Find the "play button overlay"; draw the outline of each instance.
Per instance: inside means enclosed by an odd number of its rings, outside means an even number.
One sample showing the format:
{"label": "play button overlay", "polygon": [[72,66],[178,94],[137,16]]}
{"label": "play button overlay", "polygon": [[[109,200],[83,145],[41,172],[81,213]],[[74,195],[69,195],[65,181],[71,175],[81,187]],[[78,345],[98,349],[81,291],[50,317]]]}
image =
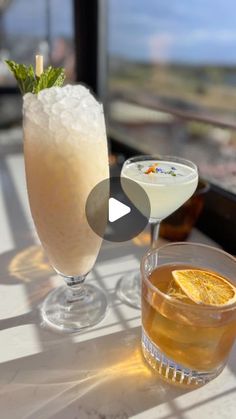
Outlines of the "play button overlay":
{"label": "play button overlay", "polygon": [[109,198],[109,207],[108,218],[109,222],[113,222],[123,217],[131,212],[131,208],[114,198]]}
{"label": "play button overlay", "polygon": [[106,240],[113,242],[121,242],[133,239],[145,229],[150,217],[150,203],[147,195],[143,188],[136,182],[123,177],[111,177],[97,184],[89,194],[86,204],[86,214],[87,220],[90,226],[95,233]]}

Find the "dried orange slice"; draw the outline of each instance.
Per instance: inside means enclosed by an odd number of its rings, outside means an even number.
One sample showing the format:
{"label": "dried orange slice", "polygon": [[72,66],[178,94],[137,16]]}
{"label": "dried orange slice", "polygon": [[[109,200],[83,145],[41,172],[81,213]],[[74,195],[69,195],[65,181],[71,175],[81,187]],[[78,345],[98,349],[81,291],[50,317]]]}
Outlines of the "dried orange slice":
{"label": "dried orange slice", "polygon": [[175,282],[181,290],[189,299],[198,304],[202,304],[216,306],[223,306],[231,304],[236,302],[236,288],[225,278],[215,273],[209,271],[190,269],[185,270],[176,270],[172,271]]}

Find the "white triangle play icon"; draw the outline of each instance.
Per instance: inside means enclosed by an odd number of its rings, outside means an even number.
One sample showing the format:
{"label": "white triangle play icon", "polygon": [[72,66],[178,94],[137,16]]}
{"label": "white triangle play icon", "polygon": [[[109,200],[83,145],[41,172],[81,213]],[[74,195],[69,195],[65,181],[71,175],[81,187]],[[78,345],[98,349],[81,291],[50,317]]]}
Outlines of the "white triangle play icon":
{"label": "white triangle play icon", "polygon": [[109,198],[109,214],[108,219],[109,217],[109,222],[113,222],[123,217],[129,213],[131,212],[131,208],[114,198]]}

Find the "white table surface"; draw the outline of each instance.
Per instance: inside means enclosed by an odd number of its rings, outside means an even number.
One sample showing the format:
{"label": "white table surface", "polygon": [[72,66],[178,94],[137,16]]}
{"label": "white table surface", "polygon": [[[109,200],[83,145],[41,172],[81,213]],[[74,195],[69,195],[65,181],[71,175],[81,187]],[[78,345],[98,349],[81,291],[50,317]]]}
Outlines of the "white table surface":
{"label": "white table surface", "polygon": [[[98,325],[77,335],[62,335],[48,330],[41,323],[39,312],[40,303],[50,289],[62,282],[50,269],[35,235],[29,211],[25,183],[23,161],[22,155],[18,154],[0,159],[0,353],[0,419],[7,419],[123,419],[127,418],[146,419],[167,419],[172,418],[183,419],[232,418],[236,417],[236,347],[232,352],[227,366],[221,375],[205,386],[191,391],[169,385],[152,373],[143,361],[140,350],[140,311],[121,303],[116,294],[116,285],[122,275],[127,275],[139,266],[139,261],[146,248],[130,242],[120,244],[104,243],[95,267],[88,280],[97,284],[108,293],[110,306],[106,318]],[[188,240],[215,244],[195,229]]]}

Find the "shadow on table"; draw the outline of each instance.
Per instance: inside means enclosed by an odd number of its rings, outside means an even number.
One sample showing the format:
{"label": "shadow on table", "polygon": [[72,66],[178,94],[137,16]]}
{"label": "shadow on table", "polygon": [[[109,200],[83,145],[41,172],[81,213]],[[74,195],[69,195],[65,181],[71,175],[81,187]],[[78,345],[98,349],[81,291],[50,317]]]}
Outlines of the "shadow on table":
{"label": "shadow on table", "polygon": [[[60,341],[71,340],[70,335],[65,335],[48,331],[42,323],[40,312],[40,305],[45,297],[55,285],[55,282],[62,284],[63,280],[56,276],[49,264],[42,247],[38,245],[32,245],[27,247],[7,252],[0,255],[0,284],[10,286],[9,291],[4,291],[7,299],[9,299],[9,304],[5,313],[6,317],[0,320],[0,330],[13,328],[24,325],[31,324],[35,325],[38,339],[43,349],[47,349],[52,343],[56,343]],[[124,330],[129,325],[123,321],[119,307],[122,304],[117,297],[115,287],[109,280],[104,282],[103,276],[99,274],[95,268],[93,272],[93,279],[108,295],[110,304],[117,313],[117,319],[121,321],[121,325]],[[131,245],[116,246],[106,244],[105,248],[101,250],[99,257],[99,262],[101,267],[103,262],[115,261],[117,257],[128,257],[134,253],[134,246]],[[26,297],[25,301],[12,301],[10,287],[16,285],[21,285]],[[103,323],[97,325],[93,329],[100,330],[114,325],[115,324],[104,325]],[[138,249],[138,257],[135,253],[135,257],[139,258],[139,254],[142,250]],[[133,315],[139,317],[139,313]],[[134,317],[128,320],[134,320]]]}
{"label": "shadow on table", "polygon": [[[68,335],[65,336],[50,332],[43,326],[39,308],[42,301],[48,293],[53,287],[52,279],[53,271],[49,264],[41,247],[37,245],[33,245],[23,248],[6,252],[0,255],[0,285],[4,285],[6,289],[1,289],[1,296],[10,302],[4,309],[5,318],[0,319],[0,330],[8,329],[30,324],[35,325],[38,341],[41,345],[42,350],[47,348],[60,341],[71,340]],[[22,285],[23,292],[25,297],[23,302],[20,298],[16,298],[16,294],[11,294],[11,286]]]}
{"label": "shadow on table", "polygon": [[175,403],[175,398],[187,392],[187,390],[169,385],[154,375],[144,362],[140,350],[140,328],[134,328],[127,331],[118,332],[79,343],[65,343],[61,345],[54,346],[53,350],[48,351],[2,364],[0,380],[1,385],[0,394],[2,398],[1,411],[4,419],[27,417],[29,419],[41,419],[52,418],[57,419],[72,418],[127,418],[168,401],[170,411],[175,418],[182,418]]}
{"label": "shadow on table", "polygon": [[[183,419],[185,412],[201,404],[207,403],[207,399],[192,405],[185,409],[180,408],[176,399],[188,391],[183,389],[169,385],[154,375],[144,362],[140,350],[140,328],[135,328],[111,334],[106,329],[107,325],[101,324],[97,326],[96,330],[103,329],[103,336],[94,338],[86,331],[75,337],[76,343],[72,340],[71,335],[62,337],[41,328],[39,320],[36,315],[36,308],[45,295],[53,286],[51,282],[52,271],[47,262],[40,246],[31,246],[17,252],[11,251],[0,256],[1,275],[0,283],[11,285],[23,283],[28,299],[29,311],[25,314],[8,318],[0,321],[0,328],[16,327],[22,324],[35,323],[38,339],[41,344],[41,353],[7,362],[1,364],[0,387],[1,409],[1,416],[5,419],[48,419],[61,419],[70,418],[77,419],[126,418],[158,406],[158,417]],[[111,247],[104,255],[117,256],[117,249]],[[229,367],[235,372],[235,357],[229,359]],[[119,256],[128,254],[125,246]],[[160,407],[162,403],[167,403],[167,409]],[[100,262],[104,256],[101,251]],[[113,304],[117,304],[114,297]],[[232,389],[226,393],[236,391]]]}
{"label": "shadow on table", "polygon": [[[0,284],[9,285],[23,284],[28,298],[28,307],[37,306],[44,298],[53,287],[52,278],[57,276],[50,265],[44,252],[40,245],[32,245],[30,246],[0,254]],[[134,253],[134,247],[128,246],[120,246],[119,248],[111,246],[101,250],[98,261],[101,264],[107,261],[112,261],[123,256],[128,258],[132,254]],[[101,282],[101,276],[96,273],[96,264],[93,272],[94,280]],[[142,250],[138,249],[135,252],[135,256],[138,261],[142,254]],[[16,306],[16,311],[19,311],[19,306]],[[61,278],[61,284],[65,283]]]}
{"label": "shadow on table", "polygon": [[[79,343],[74,343],[71,336],[58,336],[40,327],[40,321],[37,307],[48,292],[53,286],[51,279],[53,273],[40,246],[30,246],[20,250],[7,252],[0,256],[1,275],[0,283],[6,285],[22,284],[28,300],[27,307],[20,307],[16,304],[16,313],[26,312],[22,314],[9,317],[0,321],[0,329],[4,329],[32,323],[36,326],[37,338],[41,345],[41,353],[1,364],[0,384],[1,410],[3,419],[28,417],[28,419],[65,418],[100,418],[104,417],[125,418],[131,415],[148,409],[182,394],[185,390],[172,387],[156,378],[143,362],[140,350],[140,328],[132,329],[91,339],[89,334],[85,332],[76,338],[89,340]],[[120,247],[118,253],[116,248],[110,245],[100,256],[100,262],[114,259],[122,256],[126,257],[133,252],[132,248]],[[96,327],[106,333],[106,325],[101,324]],[[176,416],[175,406],[173,400],[170,404]],[[112,305],[117,304],[116,296],[113,295]]]}
{"label": "shadow on table", "polygon": [[[46,259],[41,247],[39,246],[33,245],[28,247],[7,252],[0,255],[0,263],[1,269],[0,280],[0,284],[7,285],[15,285],[20,284],[24,287],[24,291],[27,296],[26,304],[24,306],[19,300],[14,302],[14,308],[8,312],[8,318],[2,319],[0,321],[0,330],[26,324],[33,323],[36,321],[38,304],[46,295],[52,287],[50,279],[53,273],[51,268]],[[7,297],[11,300],[10,293],[10,289]],[[24,314],[16,314],[26,311]]]}

